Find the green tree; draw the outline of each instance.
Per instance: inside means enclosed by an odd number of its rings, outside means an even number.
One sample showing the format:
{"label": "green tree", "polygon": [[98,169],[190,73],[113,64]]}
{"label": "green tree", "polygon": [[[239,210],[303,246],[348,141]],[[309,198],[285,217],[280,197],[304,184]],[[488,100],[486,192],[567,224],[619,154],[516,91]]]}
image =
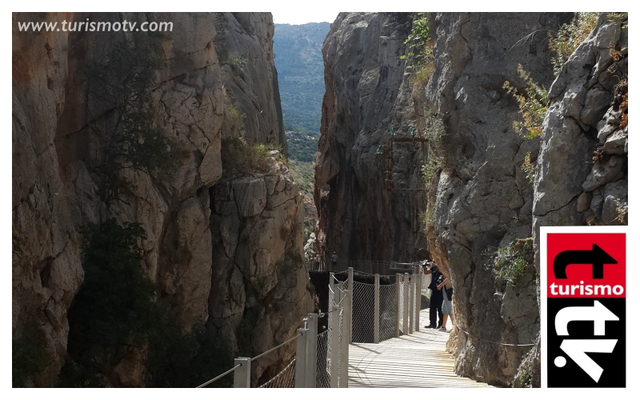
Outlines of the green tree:
{"label": "green tree", "polygon": [[83,257],[84,281],[68,313],[70,327],[69,338],[69,353],[75,362],[97,373],[103,370],[103,366],[114,362],[119,346],[127,344],[141,346],[145,344],[150,330],[159,317],[158,312],[154,305],[155,288],[142,268],[140,261],[142,251],[138,242],[146,237],[144,231],[139,223],[126,223],[121,226],[113,219],[109,219],[103,223],[86,230]]}
{"label": "green tree", "polygon": [[97,169],[103,178],[101,194],[104,201],[108,202],[134,186],[119,174],[123,169],[130,168],[151,175],[156,175],[172,172],[177,166],[177,143],[165,135],[156,127],[151,91],[157,86],[157,73],[162,65],[162,59],[159,54],[161,36],[139,34],[134,36],[132,41],[121,41],[106,55],[106,62],[96,62],[86,66],[85,75],[90,103],[98,110],[105,110],[103,116],[107,120],[97,119],[89,126],[107,141],[102,146],[103,152]]}
{"label": "green tree", "polygon": [[[68,313],[70,329],[68,345],[69,359],[62,370],[60,385],[64,387],[97,387],[107,385],[108,371],[122,359],[126,348],[148,349],[148,356],[146,362],[147,372],[151,378],[145,383],[149,386],[166,387],[195,387],[218,373],[232,367],[232,355],[222,340],[208,332],[203,325],[196,325],[188,332],[183,332],[178,320],[156,298],[156,286],[151,282],[141,264],[142,250],[139,242],[145,239],[145,232],[139,223],[118,224],[113,218],[85,230],[83,249],[83,267],[85,271],[85,279]],[[222,385],[228,385],[229,381],[222,381]]]}

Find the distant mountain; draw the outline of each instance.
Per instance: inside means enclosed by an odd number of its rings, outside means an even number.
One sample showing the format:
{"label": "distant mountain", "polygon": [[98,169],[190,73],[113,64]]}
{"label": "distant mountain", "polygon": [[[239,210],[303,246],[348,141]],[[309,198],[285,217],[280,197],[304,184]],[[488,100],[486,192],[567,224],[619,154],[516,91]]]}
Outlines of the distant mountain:
{"label": "distant mountain", "polygon": [[317,133],[320,129],[322,99],[324,94],[324,65],[321,50],[322,44],[330,28],[330,24],[326,22],[299,25],[275,24],[274,43],[275,64],[278,72],[279,87],[285,126],[285,130],[307,131]]}

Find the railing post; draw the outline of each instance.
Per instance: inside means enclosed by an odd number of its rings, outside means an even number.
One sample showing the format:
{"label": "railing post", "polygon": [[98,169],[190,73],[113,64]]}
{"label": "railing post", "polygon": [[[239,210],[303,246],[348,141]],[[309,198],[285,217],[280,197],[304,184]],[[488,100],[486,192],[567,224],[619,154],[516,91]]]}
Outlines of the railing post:
{"label": "railing post", "polygon": [[403,280],[403,300],[402,298],[403,304],[403,333],[408,335],[409,331],[409,323],[408,319],[409,311],[409,274],[405,272]]}
{"label": "railing post", "polygon": [[380,275],[375,273],[374,290],[374,343],[379,343],[380,339]]}
{"label": "railing post", "polygon": [[307,361],[306,359],[307,367],[306,375],[307,381],[307,388],[316,388],[316,377],[317,373],[316,369],[317,365],[317,342],[318,320],[318,314],[311,313],[308,314],[307,325],[309,331],[307,343]]}
{"label": "railing post", "polygon": [[348,272],[348,301],[346,305],[346,320],[348,327],[347,334],[348,332],[348,343],[352,343],[353,318],[352,316],[353,311],[354,289],[354,269],[351,267],[349,267]]}
{"label": "railing post", "polygon": [[247,357],[239,357],[234,359],[234,365],[240,364],[241,366],[234,370],[234,388],[250,388],[251,368],[251,359]]}
{"label": "railing post", "polygon": [[409,294],[408,292],[409,300],[409,334],[412,334],[414,331],[414,319],[415,311],[414,313],[415,293],[415,276],[412,271],[412,274],[410,275]]}
{"label": "railing post", "polygon": [[296,331],[300,336],[297,337],[296,348],[296,356],[295,379],[295,388],[305,388],[306,386],[307,349],[307,343],[308,329],[304,328],[300,328]]}
{"label": "railing post", "polygon": [[[330,292],[336,293],[335,292],[335,285],[334,280],[335,282],[334,272],[329,272],[329,284]],[[328,300],[330,300],[329,303],[329,311],[331,311],[331,299]]]}
{"label": "railing post", "polygon": [[[341,388],[348,388],[348,371],[349,349],[349,335],[347,331],[343,330],[342,335],[341,347],[340,354],[340,363],[339,386]],[[346,321],[343,321],[343,329],[348,329]],[[343,308],[347,310],[347,307]],[[344,313],[343,316],[344,319]]]}
{"label": "railing post", "polygon": [[329,308],[330,314],[329,314],[331,330],[330,344],[331,358],[330,370],[331,388],[337,388],[339,383],[339,374],[338,374],[340,362],[340,353],[341,349],[340,344],[340,319],[339,308],[335,306],[339,300],[339,294],[335,291],[334,278],[334,274],[330,272],[330,285],[332,288],[333,298],[328,300],[330,304]]}
{"label": "railing post", "polygon": [[415,316],[416,326],[415,330],[420,332],[420,319],[421,303],[422,281],[422,271],[420,266],[414,266],[415,273],[416,277],[416,309]]}
{"label": "railing post", "polygon": [[354,291],[354,279],[353,281],[354,271],[350,266],[348,270],[347,291],[347,297],[345,303],[343,317],[344,318],[343,327],[340,359],[340,369],[339,388],[348,388],[348,372],[349,350],[349,345],[352,340],[352,315]]}
{"label": "railing post", "polygon": [[400,307],[402,299],[401,298],[402,275],[396,272],[396,300],[395,304],[396,310],[395,326],[394,337],[399,337],[400,327]]}

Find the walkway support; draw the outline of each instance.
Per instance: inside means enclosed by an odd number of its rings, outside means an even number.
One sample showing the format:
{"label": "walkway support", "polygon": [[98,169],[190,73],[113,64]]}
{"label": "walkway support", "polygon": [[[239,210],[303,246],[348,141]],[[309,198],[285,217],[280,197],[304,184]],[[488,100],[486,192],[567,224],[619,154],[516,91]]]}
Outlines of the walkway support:
{"label": "walkway support", "polygon": [[347,312],[345,317],[346,317],[347,328],[346,329],[348,334],[348,338],[347,342],[352,344],[352,329],[353,325],[352,321],[353,307],[354,280],[353,278],[354,274],[354,270],[351,266],[348,269],[348,288],[347,286],[348,294],[347,303],[345,307]]}
{"label": "walkway support", "polygon": [[307,319],[307,327],[309,331],[307,336],[307,349],[306,372],[306,388],[315,388],[316,384],[317,366],[317,349],[318,327],[318,314],[310,313]]}
{"label": "walkway support", "polygon": [[307,384],[307,353],[308,329],[304,328],[299,328],[297,331],[298,335],[296,345],[296,357],[295,380],[295,388],[305,388]]}
{"label": "walkway support", "polygon": [[414,266],[414,274],[416,283],[415,304],[415,331],[420,331],[420,320],[421,302],[422,282],[422,278],[421,271],[419,266]]}
{"label": "walkway support", "polygon": [[251,358],[245,357],[239,357],[234,359],[234,365],[241,365],[234,372],[234,388],[250,388],[251,366]]}
{"label": "walkway support", "polygon": [[412,272],[409,282],[409,291],[406,295],[408,299],[409,307],[409,328],[408,333],[413,335],[415,324],[414,325],[415,311],[415,306],[414,302],[415,294],[415,276]]}
{"label": "walkway support", "polygon": [[375,273],[374,288],[374,343],[379,343],[380,339],[380,275]]}
{"label": "walkway support", "polygon": [[403,334],[408,334],[409,330],[409,322],[408,318],[409,312],[409,298],[408,294],[409,290],[409,274],[405,273],[403,277],[403,296],[402,300],[403,304]]}

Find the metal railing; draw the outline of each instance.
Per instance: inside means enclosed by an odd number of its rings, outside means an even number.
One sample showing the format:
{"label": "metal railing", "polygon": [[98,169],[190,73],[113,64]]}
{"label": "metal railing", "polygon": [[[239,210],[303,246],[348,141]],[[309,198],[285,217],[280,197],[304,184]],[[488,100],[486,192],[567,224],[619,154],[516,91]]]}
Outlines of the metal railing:
{"label": "metal railing", "polygon": [[[319,314],[313,313],[304,318],[304,327],[297,330],[296,336],[273,348],[253,358],[239,357],[234,359],[234,367],[197,387],[204,387],[232,372],[234,373],[234,388],[251,388],[251,362],[262,356],[295,340],[296,344],[296,356],[286,367],[267,382],[258,387],[263,388],[317,388],[321,387],[342,388],[348,387],[348,372],[349,344],[353,342],[362,343],[376,343],[419,330],[420,307],[424,276],[417,265],[407,264],[405,274],[385,275],[386,284],[381,284],[381,275],[359,272],[358,275],[373,277],[373,284],[362,282],[354,278],[354,267],[349,267],[344,281],[337,280],[336,273],[330,272],[329,289],[329,306],[327,312]],[[325,331],[318,333],[318,319],[327,315],[328,325]]]}

